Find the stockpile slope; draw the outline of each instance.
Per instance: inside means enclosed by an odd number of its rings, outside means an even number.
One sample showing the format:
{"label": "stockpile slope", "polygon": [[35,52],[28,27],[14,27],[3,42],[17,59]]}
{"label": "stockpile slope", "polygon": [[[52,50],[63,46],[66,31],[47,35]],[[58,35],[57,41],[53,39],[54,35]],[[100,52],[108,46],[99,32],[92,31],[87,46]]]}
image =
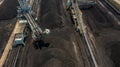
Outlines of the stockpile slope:
{"label": "stockpile slope", "polygon": [[0,6],[0,20],[12,19],[12,18],[16,17],[17,13],[17,9],[18,1],[16,0],[5,0]]}

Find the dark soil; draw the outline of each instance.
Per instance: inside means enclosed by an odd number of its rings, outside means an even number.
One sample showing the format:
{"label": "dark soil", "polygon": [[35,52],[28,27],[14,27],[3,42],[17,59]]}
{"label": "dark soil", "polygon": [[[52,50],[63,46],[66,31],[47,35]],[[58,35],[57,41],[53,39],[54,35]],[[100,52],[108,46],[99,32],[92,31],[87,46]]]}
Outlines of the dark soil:
{"label": "dark soil", "polygon": [[13,30],[16,20],[16,17],[15,19],[17,12],[16,13],[17,9],[16,11],[17,4],[17,0],[5,0],[0,6],[0,57],[5,47],[10,35]]}
{"label": "dark soil", "polygon": [[8,41],[10,35],[14,28],[14,26],[16,21],[15,17],[14,19],[8,20],[0,21],[0,58],[1,56],[1,55]]}
{"label": "dark soil", "polygon": [[[41,8],[42,9],[40,13],[40,19],[41,17],[40,22],[40,23],[43,27],[53,29],[62,27],[65,21],[64,21],[65,19],[63,18],[65,17],[60,15],[65,14],[62,12],[64,11],[60,9],[62,8],[61,5],[62,2],[59,0],[57,2],[53,0],[50,1],[52,2],[46,2],[46,0],[44,1],[42,1],[40,9]],[[48,5],[45,5],[46,4]],[[50,4],[52,5],[49,5]]]}
{"label": "dark soil", "polygon": [[0,5],[0,20],[4,20],[13,19],[15,16],[16,18],[17,13],[17,9],[16,11],[18,3],[17,0],[6,0],[3,2],[4,3]]}
{"label": "dark soil", "polygon": [[97,48],[96,46],[97,49],[96,49],[98,52],[98,56],[100,57],[99,61],[99,65],[101,62],[102,67],[119,67],[120,65],[120,57],[119,59],[120,55],[120,38],[119,33],[120,35],[120,30],[117,28],[116,27],[115,23],[117,22],[115,21],[111,18],[110,17],[109,15],[105,14],[106,13],[100,10],[98,6],[96,6],[92,8],[87,10],[83,10],[83,12],[88,23],[88,25],[91,29],[92,30],[96,40],[96,44]]}
{"label": "dark soil", "polygon": [[[49,35],[45,36],[45,38],[40,43],[31,45],[28,53],[27,60],[25,67],[78,67],[77,64],[78,62],[76,60],[74,49],[73,50],[72,37],[74,40],[73,32],[73,28],[70,27],[72,27],[69,22],[70,22],[65,15],[64,9],[62,4],[62,0],[42,0],[41,3],[39,19],[40,19],[38,23],[40,27],[41,26],[44,30],[44,28],[48,28],[52,31],[51,32]],[[50,46],[45,46],[41,47],[41,45],[48,45]]]}
{"label": "dark soil", "polygon": [[[65,10],[63,8],[62,4],[62,0],[42,0],[40,4],[40,11],[38,21],[39,26],[43,29],[47,28],[51,30],[51,33],[44,38],[37,44],[30,44],[30,47],[28,53],[26,57],[26,60],[24,64],[25,67],[79,67],[78,64],[77,60],[75,54],[72,42],[76,37],[75,36],[75,32],[71,24],[69,23],[71,23],[70,19],[66,16]],[[101,65],[101,67],[120,67],[120,57],[119,59],[120,53],[120,38],[119,33],[120,35],[120,30],[116,29],[114,23],[114,22],[116,22],[109,18],[110,17],[103,12],[102,13],[98,7],[96,8],[95,9],[94,7],[87,11],[89,12],[85,12],[85,17],[87,17],[87,21],[92,31],[95,36],[97,49],[98,61],[99,65]],[[15,7],[18,5],[17,0],[5,0],[3,4],[0,7],[0,56],[4,49],[5,45],[7,42],[11,32],[12,32],[13,29],[16,21],[17,20],[12,18],[16,17],[17,12],[16,11],[17,8]],[[43,46],[46,45],[48,46]],[[89,17],[89,21],[88,19]],[[87,13],[89,14],[86,14]]]}

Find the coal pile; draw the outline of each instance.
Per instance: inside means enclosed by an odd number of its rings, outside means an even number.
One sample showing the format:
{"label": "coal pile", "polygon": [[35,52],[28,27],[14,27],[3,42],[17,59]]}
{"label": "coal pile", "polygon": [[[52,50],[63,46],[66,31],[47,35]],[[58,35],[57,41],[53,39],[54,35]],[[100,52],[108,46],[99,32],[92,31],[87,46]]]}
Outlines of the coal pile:
{"label": "coal pile", "polygon": [[11,19],[15,17],[16,17],[17,13],[17,11],[18,1],[16,0],[5,0],[0,6],[0,20],[4,20]]}
{"label": "coal pile", "polygon": [[[47,28],[51,30],[51,33],[47,36],[45,36],[45,39],[44,37],[42,43],[38,43],[37,46],[38,47],[37,49],[35,44],[32,44],[32,47],[31,45],[28,53],[27,58],[27,59],[25,67],[78,67],[77,64],[76,56],[75,55],[73,45],[71,41],[76,37],[70,35],[74,34],[72,33],[74,32],[70,30],[72,29],[73,31],[73,29],[70,25],[71,22],[67,20],[71,20],[65,17],[65,11],[64,13],[65,9],[64,10],[63,5],[62,0],[41,0],[40,10],[39,17],[39,23],[38,21],[39,26],[43,28]],[[44,47],[46,46],[41,47],[41,45],[46,45],[46,44],[50,46]]]}
{"label": "coal pile", "polygon": [[100,41],[98,42],[102,42],[101,43],[104,48],[106,52],[105,52],[108,57],[112,60],[113,66],[114,67],[119,67],[120,65],[119,61],[120,63],[120,57],[119,59],[120,53],[120,35],[119,37],[120,31],[113,28],[108,28],[110,29],[103,29],[99,34],[101,35],[96,39]]}
{"label": "coal pile", "polygon": [[[95,36],[97,49],[95,49],[99,52],[98,56],[99,56],[102,58],[98,60],[100,64],[100,60],[101,61],[101,65],[104,65],[101,67],[120,67],[120,62],[119,64],[120,60],[120,57],[119,59],[120,55],[120,38],[119,33],[120,35],[120,30],[117,28],[116,27],[115,23],[117,22],[115,21],[111,18],[110,17],[108,14],[105,14],[104,10],[102,11],[103,10],[98,7],[100,6],[96,6],[88,10],[83,10],[84,13],[88,24],[89,24],[88,26],[90,27],[94,35]],[[119,27],[119,24],[118,25]]]}
{"label": "coal pile", "polygon": [[42,0],[41,7],[40,6],[41,10],[40,15],[41,13],[40,18],[40,22],[43,26],[44,27],[50,28],[50,29],[62,27],[63,23],[63,20],[61,19],[63,19],[61,15],[64,13],[59,9],[63,8],[61,6],[62,1],[60,0],[54,1],[56,0],[49,0],[52,2],[47,2],[47,0]]}

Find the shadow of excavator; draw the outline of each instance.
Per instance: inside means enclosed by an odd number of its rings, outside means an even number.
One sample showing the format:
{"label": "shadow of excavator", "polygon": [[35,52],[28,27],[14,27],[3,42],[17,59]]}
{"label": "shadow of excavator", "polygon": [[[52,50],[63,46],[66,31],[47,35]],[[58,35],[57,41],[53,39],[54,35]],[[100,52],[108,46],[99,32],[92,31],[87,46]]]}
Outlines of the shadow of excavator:
{"label": "shadow of excavator", "polygon": [[42,47],[49,47],[50,44],[48,43],[46,43],[42,40],[38,41],[33,42],[33,44],[35,49],[42,49]]}

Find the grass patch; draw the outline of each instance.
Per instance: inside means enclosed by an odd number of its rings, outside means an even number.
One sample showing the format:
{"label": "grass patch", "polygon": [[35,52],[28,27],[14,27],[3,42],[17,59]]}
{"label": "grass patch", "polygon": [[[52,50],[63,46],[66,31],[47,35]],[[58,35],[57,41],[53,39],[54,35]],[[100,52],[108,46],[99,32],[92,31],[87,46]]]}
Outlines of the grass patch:
{"label": "grass patch", "polygon": [[107,0],[112,4],[114,4],[112,5],[116,7],[114,8],[117,8],[120,12],[120,4],[119,4],[113,0]]}

